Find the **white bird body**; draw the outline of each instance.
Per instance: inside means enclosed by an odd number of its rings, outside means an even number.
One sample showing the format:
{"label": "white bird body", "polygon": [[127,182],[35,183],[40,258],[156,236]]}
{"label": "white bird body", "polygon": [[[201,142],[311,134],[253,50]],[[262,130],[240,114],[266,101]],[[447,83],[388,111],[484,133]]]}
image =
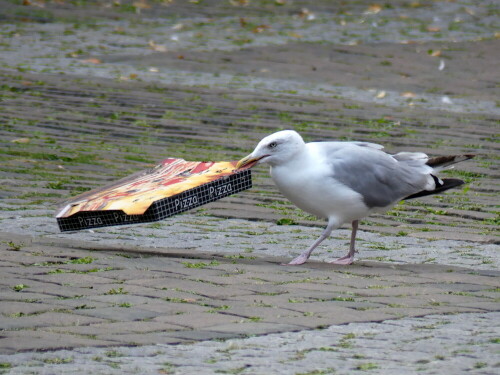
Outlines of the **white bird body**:
{"label": "white bird body", "polygon": [[447,156],[430,159],[423,153],[403,152],[393,155],[381,151],[383,146],[365,142],[319,142],[305,143],[300,135],[294,131],[284,130],[270,135],[261,140],[253,152],[238,162],[237,167],[251,166],[264,162],[270,164],[270,173],[274,182],[282,194],[298,207],[307,212],[328,220],[328,225],[319,239],[306,251],[293,260],[290,264],[302,264],[307,260],[314,249],[335,229],[347,222],[351,222],[353,227],[350,250],[346,256],[333,262],[339,264],[352,264],[355,252],[354,245],[359,220],[374,212],[385,212],[403,199],[422,196],[439,192],[461,185],[463,181],[455,179],[440,180],[433,173],[443,167],[473,157],[473,155]]}
{"label": "white bird body", "polygon": [[270,173],[274,182],[282,194],[298,207],[303,210],[320,218],[335,220],[339,225],[366,216],[368,209],[364,203],[360,194],[348,188],[332,176],[330,169],[325,161],[325,157],[317,143],[309,143],[304,145],[304,150],[295,154],[293,158],[284,163],[270,167]]}

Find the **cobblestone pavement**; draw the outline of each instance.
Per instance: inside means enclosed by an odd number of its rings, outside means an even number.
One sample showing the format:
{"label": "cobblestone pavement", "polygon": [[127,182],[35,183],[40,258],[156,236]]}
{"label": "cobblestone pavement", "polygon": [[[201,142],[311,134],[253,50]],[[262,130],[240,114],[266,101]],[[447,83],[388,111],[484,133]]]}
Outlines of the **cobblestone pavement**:
{"label": "cobblestone pavement", "polygon": [[[493,374],[499,372],[500,250],[498,243],[498,91],[495,74],[500,53],[498,38],[498,8],[495,2],[397,1],[382,5],[363,0],[341,3],[326,1],[155,1],[0,1],[0,273],[0,372],[25,374],[90,373],[102,374],[141,373],[317,374],[362,372],[387,374],[436,373]],[[362,140],[384,144],[389,151],[418,150],[433,155],[474,152],[478,156],[443,175],[464,178],[466,187],[437,196],[402,203],[384,215],[375,215],[362,222],[357,263],[347,268],[323,262],[347,251],[349,231],[337,230],[303,267],[280,265],[299,253],[318,236],[324,223],[292,207],[276,190],[263,167],[255,168],[253,189],[158,223],[59,234],[53,214],[63,199],[110,182],[172,156],[196,160],[235,160],[247,154],[262,136],[283,128],[294,128],[308,139]]]}
{"label": "cobblestone pavement", "polygon": [[437,374],[449,373],[458,374],[496,374],[500,366],[498,358],[499,330],[492,330],[492,324],[500,318],[500,313],[490,313],[442,316],[433,315],[422,318],[408,318],[377,323],[352,323],[321,330],[294,332],[218,342],[211,341],[187,345],[159,345],[135,347],[118,347],[110,349],[92,348],[83,348],[72,351],[67,350],[45,353],[24,353],[7,356],[0,356],[0,360],[11,363],[11,374],[37,373],[42,374],[67,374],[82,373],[105,374],[191,374],[202,370],[204,374],[343,374],[363,373],[400,375],[420,373]]}

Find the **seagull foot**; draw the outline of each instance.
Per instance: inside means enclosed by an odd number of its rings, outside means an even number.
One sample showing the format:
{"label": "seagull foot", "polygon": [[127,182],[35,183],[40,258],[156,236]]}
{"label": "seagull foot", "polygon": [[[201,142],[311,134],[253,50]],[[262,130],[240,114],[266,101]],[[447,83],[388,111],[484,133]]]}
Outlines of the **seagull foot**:
{"label": "seagull foot", "polygon": [[307,261],[308,257],[305,255],[303,253],[288,263],[282,264],[285,265],[299,265],[303,264]]}
{"label": "seagull foot", "polygon": [[354,261],[354,255],[347,255],[345,256],[340,258],[336,260],[331,261],[328,263],[334,264],[345,265],[349,265],[353,263]]}

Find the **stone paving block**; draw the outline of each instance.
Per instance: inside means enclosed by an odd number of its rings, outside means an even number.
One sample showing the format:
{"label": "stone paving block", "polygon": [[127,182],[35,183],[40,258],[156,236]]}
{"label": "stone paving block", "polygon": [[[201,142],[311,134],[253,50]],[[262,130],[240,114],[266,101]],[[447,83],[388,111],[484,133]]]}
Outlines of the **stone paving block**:
{"label": "stone paving block", "polygon": [[498,301],[486,302],[477,303],[473,302],[465,301],[461,301],[452,306],[458,310],[461,308],[461,307],[465,309],[472,309],[475,311],[498,311],[499,309],[499,305],[500,303]]}
{"label": "stone paving block", "polygon": [[246,336],[244,334],[238,335],[231,332],[224,333],[222,332],[215,332],[208,330],[202,330],[204,331],[196,330],[185,330],[181,331],[177,331],[167,334],[172,337],[179,338],[184,340],[193,341],[220,340],[230,339],[238,337]]}
{"label": "stone paving block", "polygon": [[0,313],[5,316],[9,316],[13,314],[28,315],[48,311],[54,309],[54,305],[47,303],[34,303],[14,301],[9,301],[8,303],[4,302],[0,305]]}
{"label": "stone paving block", "polygon": [[52,327],[44,328],[44,331],[63,333],[69,333],[81,335],[93,336],[102,335],[104,332],[112,334],[139,333],[145,334],[151,332],[168,332],[186,329],[180,325],[176,325],[168,323],[150,320],[148,321],[106,322],[102,323],[92,324],[84,326],[56,327]]}
{"label": "stone paving block", "polygon": [[124,321],[131,321],[148,319],[156,317],[158,313],[138,308],[114,307],[104,307],[106,308],[86,309],[78,310],[77,313],[84,316],[103,319],[103,320]]}
{"label": "stone paving block", "polygon": [[[193,302],[189,303],[181,303],[162,301],[161,300],[150,303],[135,306],[139,308],[157,313],[157,316],[172,315],[178,315],[186,313],[198,313],[205,312],[213,308],[208,306],[199,305]],[[214,305],[220,304],[221,302],[213,301]]]}
{"label": "stone paving block", "polygon": [[109,303],[94,301],[88,298],[84,297],[78,297],[71,299],[44,299],[44,302],[50,304],[53,309],[59,309],[76,310],[75,312],[82,309],[90,309],[111,307],[115,305],[113,303]]}
{"label": "stone paving block", "polygon": [[321,315],[326,314],[335,314],[339,313],[346,314],[352,313],[352,311],[357,309],[362,310],[375,309],[383,307],[385,305],[369,302],[346,303],[337,301],[331,301],[329,302],[321,302],[299,303],[291,303],[283,307],[285,308],[294,311],[300,312],[304,314],[312,313]]}
{"label": "stone paving block", "polygon": [[90,296],[87,298],[89,301],[105,303],[109,305],[116,304],[114,305],[128,303],[132,305],[142,305],[157,300],[157,298],[145,297],[132,294],[115,294],[113,295],[102,295]]}
{"label": "stone paving block", "polygon": [[73,335],[53,333],[41,331],[33,331],[3,331],[0,340],[0,353],[5,354],[10,354],[27,351],[43,351],[64,349],[68,349],[85,346],[100,347],[114,345],[118,344],[116,342],[97,339],[90,339],[79,337]]}
{"label": "stone paving block", "polygon": [[14,318],[0,317],[0,327],[11,330],[16,329],[23,329],[41,327],[55,326],[86,325],[92,323],[102,322],[105,320],[94,316],[87,316],[77,315],[69,312],[65,313],[49,311],[39,314]]}
{"label": "stone paving block", "polygon": [[[484,277],[486,276],[477,275],[473,270],[468,272],[459,272],[461,273],[453,272],[446,272],[439,275],[439,279],[441,283],[459,283],[474,284],[485,285],[496,288],[500,288],[500,281],[498,276]],[[423,277],[430,276],[432,274],[424,274],[419,275]]]}
{"label": "stone paving block", "polygon": [[173,325],[180,326],[190,329],[197,329],[209,327],[216,325],[238,322],[245,318],[227,314],[202,312],[203,313],[190,313],[178,315],[165,315],[154,318],[153,321],[157,322],[168,323]]}
{"label": "stone paving block", "polygon": [[232,333],[236,335],[256,335],[273,333],[280,332],[290,332],[302,330],[307,327],[293,324],[265,323],[257,323],[250,322],[246,323],[234,323],[211,326],[212,327],[204,327],[200,330],[207,331],[221,332],[228,333]]}
{"label": "stone paving block", "polygon": [[184,343],[188,340],[173,336],[168,333],[160,333],[136,334],[132,333],[120,334],[113,334],[105,332],[98,336],[98,339],[103,341],[112,342],[114,346],[127,346],[150,345],[156,345],[160,344],[167,345],[172,345]]}
{"label": "stone paving block", "polygon": [[[84,286],[94,286],[97,284],[110,284],[110,279],[102,277],[99,276],[105,272],[93,272],[88,274],[68,273],[48,274],[33,276],[30,279],[42,282],[52,283],[62,285],[62,284],[75,286],[77,285],[81,287]],[[49,272],[50,270],[45,271]]]}
{"label": "stone paving block", "polygon": [[[201,282],[197,282],[183,279],[179,280],[170,279],[170,282],[162,283],[163,287],[167,285],[174,287],[177,291],[197,294],[203,297],[216,298],[229,298],[229,297],[247,294],[252,294],[252,292],[241,288],[237,288],[233,286],[217,286]],[[138,285],[152,287],[157,287],[157,279],[146,279],[144,280],[131,280],[123,285]],[[170,289],[168,286],[165,288]]]}

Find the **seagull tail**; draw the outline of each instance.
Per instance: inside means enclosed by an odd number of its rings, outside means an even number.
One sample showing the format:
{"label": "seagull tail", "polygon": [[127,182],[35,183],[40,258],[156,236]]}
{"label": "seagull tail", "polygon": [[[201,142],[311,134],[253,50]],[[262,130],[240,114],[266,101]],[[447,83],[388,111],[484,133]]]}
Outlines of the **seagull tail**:
{"label": "seagull tail", "polygon": [[472,154],[463,154],[465,155],[442,156],[435,157],[428,160],[426,164],[431,167],[435,169],[435,171],[439,171],[459,162],[471,159],[476,155]]}
{"label": "seagull tail", "polygon": [[439,179],[435,176],[431,175],[434,179],[436,183],[436,188],[433,190],[427,191],[429,190],[424,190],[406,197],[404,200],[406,200],[425,196],[430,195],[436,194],[447,190],[453,188],[460,186],[464,184],[463,180],[451,178]]}

